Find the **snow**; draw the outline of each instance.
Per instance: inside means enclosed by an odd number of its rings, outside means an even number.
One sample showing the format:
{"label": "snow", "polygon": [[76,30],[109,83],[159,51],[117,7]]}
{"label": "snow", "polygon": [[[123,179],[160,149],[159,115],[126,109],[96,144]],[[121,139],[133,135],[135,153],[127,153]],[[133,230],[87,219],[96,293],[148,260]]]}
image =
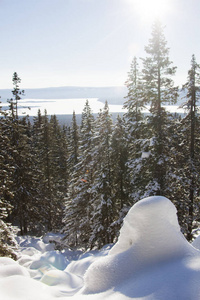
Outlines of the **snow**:
{"label": "snow", "polygon": [[127,281],[131,276],[135,277],[139,273],[153,268],[162,266],[167,262],[172,261],[195,254],[196,252],[186,240],[180,231],[176,215],[176,208],[169,200],[163,197],[150,197],[140,201],[132,207],[126,217],[120,233],[119,239],[115,246],[110,250],[109,254],[106,258],[91,265],[91,266],[87,271],[85,277],[85,291],[94,293],[110,289]]}
{"label": "snow", "polygon": [[200,250],[200,235],[193,241],[192,245],[196,248]]}
{"label": "snow", "polygon": [[149,158],[150,154],[150,152],[142,152],[142,156],[140,157],[145,158]]}
{"label": "snow", "polygon": [[[98,98],[77,98],[75,99],[22,99],[19,104],[18,111],[19,115],[23,115],[25,113],[29,115],[30,116],[36,116],[39,108],[43,114],[45,108],[50,116],[55,114],[58,115],[73,114],[73,110],[74,111],[78,114],[82,114],[85,105],[86,99],[90,100],[89,101],[89,104],[93,113],[99,113],[100,109],[104,109],[103,108],[105,104],[102,102],[98,101]],[[109,105],[109,111],[112,112],[124,112],[123,107],[123,105],[116,105],[113,104]],[[5,107],[8,104],[4,104]]]}
{"label": "snow", "polygon": [[200,298],[200,251],[198,250],[200,243],[199,237],[191,244],[187,242],[180,230],[177,218],[176,209],[172,202],[164,197],[156,196],[143,199],[136,203],[129,211],[124,220],[117,243],[113,247],[109,245],[100,250],[90,251],[84,253],[80,250],[74,251],[67,249],[60,251],[55,250],[55,246],[61,239],[60,235],[50,233],[42,238],[24,236],[16,238],[19,245],[18,258],[16,262],[10,258],[0,257],[0,299],[9,300],[54,300],[58,299],[65,300],[100,300],[104,299],[115,300],[126,300],[130,299],[151,300],[196,300]]}
{"label": "snow", "polygon": [[[103,108],[105,104],[97,99],[99,98],[89,98],[57,99],[21,99],[19,103],[18,110],[19,115],[27,114],[30,116],[36,116],[39,108],[43,114],[45,108],[50,116],[55,114],[58,115],[73,114],[73,110],[78,114],[82,114],[85,105],[86,99],[89,99],[89,104],[93,113],[99,113],[100,109],[104,109]],[[109,111],[112,113],[120,112],[125,113],[127,110],[123,108],[123,105],[117,104],[109,104]],[[174,112],[181,113],[185,113],[185,109],[181,108],[177,105],[168,105],[164,106],[169,112],[174,113]],[[145,113],[149,113],[150,106],[148,106],[142,111]],[[1,103],[1,105],[4,109],[8,107],[8,103]]]}

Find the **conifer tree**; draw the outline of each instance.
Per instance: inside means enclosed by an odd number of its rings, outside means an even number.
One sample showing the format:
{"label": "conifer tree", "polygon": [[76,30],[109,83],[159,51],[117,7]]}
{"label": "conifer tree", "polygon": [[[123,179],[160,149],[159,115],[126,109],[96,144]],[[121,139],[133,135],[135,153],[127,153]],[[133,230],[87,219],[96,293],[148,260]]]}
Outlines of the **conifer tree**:
{"label": "conifer tree", "polygon": [[10,154],[12,158],[12,166],[14,171],[12,175],[12,188],[13,196],[11,200],[11,204],[13,207],[12,213],[10,217],[12,221],[18,222],[20,228],[21,234],[27,234],[30,223],[33,218],[33,207],[35,207],[35,186],[34,182],[35,176],[34,158],[32,154],[31,148],[30,125],[26,116],[21,120],[18,115],[18,102],[21,98],[19,97],[24,93],[19,89],[19,84],[21,81],[16,72],[13,77],[13,82],[14,88],[12,92],[15,100],[11,99],[10,104],[10,111],[7,113],[5,121],[6,120],[8,137],[10,141],[11,145],[11,149]]}
{"label": "conifer tree", "polygon": [[10,109],[12,118],[14,119],[18,119],[18,103],[21,99],[22,96],[24,96],[24,90],[21,90],[19,86],[19,85],[21,82],[21,80],[17,73],[18,72],[14,72],[12,80],[13,84],[13,91],[12,89],[13,98],[11,98],[8,102],[10,105]]}
{"label": "conifer tree", "polygon": [[113,206],[114,206],[113,200],[112,189],[112,180],[111,173],[112,175],[111,156],[111,143],[112,129],[113,125],[111,115],[109,114],[109,110],[107,100],[106,102],[103,111],[100,112],[98,117],[96,121],[95,136],[95,157],[94,155],[95,164],[94,183],[93,187],[94,191],[93,196],[93,208],[94,210],[92,218],[92,231],[91,235],[90,240],[91,247],[95,245],[99,247],[112,242],[114,238],[114,234],[112,226],[114,218]]}
{"label": "conifer tree", "polygon": [[185,127],[183,127],[183,119],[174,115],[171,120],[171,124],[167,133],[168,139],[168,144],[170,148],[170,154],[168,158],[166,169],[166,181],[165,196],[171,200],[175,205],[177,209],[177,214],[179,222],[182,231],[186,236],[187,230],[188,208],[187,209],[188,203],[188,179],[184,171],[184,166],[187,159],[187,154],[188,141],[185,137]]}
{"label": "conifer tree", "polygon": [[73,170],[74,166],[77,164],[78,160],[79,141],[79,128],[77,124],[75,111],[73,111],[72,121],[70,130],[68,138],[69,138],[69,160],[68,162],[70,170],[74,171]]}
{"label": "conifer tree", "polygon": [[196,61],[194,54],[191,60],[191,67],[188,73],[188,78],[187,82],[183,85],[183,89],[186,90],[186,102],[182,105],[187,111],[187,115],[182,121],[182,129],[184,132],[182,144],[183,143],[185,144],[184,151],[185,160],[184,161],[184,174],[187,179],[188,185],[186,192],[187,198],[190,201],[186,201],[188,210],[188,215],[186,220],[187,224],[187,239],[192,241],[193,235],[193,227],[196,213],[199,209],[199,183],[200,185],[199,176],[200,167],[199,156],[200,147],[199,138],[199,118],[197,108],[197,103],[200,97],[200,65]]}
{"label": "conifer tree", "polygon": [[158,21],[153,24],[151,39],[149,41],[149,45],[144,48],[148,56],[142,60],[143,62],[143,67],[144,97],[145,102],[151,105],[150,111],[151,115],[149,119],[149,125],[152,129],[152,140],[151,155],[148,157],[152,160],[148,162],[151,164],[150,177],[154,179],[148,186],[149,193],[164,194],[166,169],[165,170],[166,162],[166,156],[167,152],[165,148],[166,144],[165,128],[167,124],[167,114],[163,106],[165,103],[176,103],[178,94],[178,88],[174,87],[174,83],[171,77],[175,74],[176,67],[170,66],[173,64],[169,59],[169,50],[163,31],[162,25]]}
{"label": "conifer tree", "polygon": [[13,173],[12,162],[12,158],[10,154],[11,150],[11,146],[7,134],[7,129],[5,117],[5,113],[2,112],[0,107],[0,112],[4,117],[0,118],[0,137],[1,141],[0,156],[0,256],[8,256],[16,259],[16,252],[15,254],[16,246],[16,242],[14,238],[16,234],[12,226],[8,221],[8,217],[11,212],[12,208],[11,203],[10,205],[11,200],[14,196],[12,190],[12,177]]}
{"label": "conifer tree", "polygon": [[[45,218],[47,230],[51,231],[53,230],[55,231],[60,229],[62,225],[62,220],[64,208],[64,199],[66,190],[64,186],[65,178],[62,178],[62,164],[60,160],[62,159],[60,156],[63,150],[61,144],[61,131],[56,117],[52,116],[50,122],[46,111],[45,109],[45,113],[42,119],[41,134],[39,144],[39,146],[41,149],[39,160],[41,166],[40,167],[43,174],[43,183],[44,189],[43,191],[45,195],[43,202],[43,213],[45,213]],[[46,203],[46,208],[44,211],[44,206]]]}
{"label": "conifer tree", "polygon": [[76,202],[78,202],[79,212],[76,216],[79,216],[79,240],[82,245],[88,246],[91,230],[91,219],[92,207],[91,203],[92,199],[92,192],[94,173],[94,162],[92,158],[94,143],[94,119],[88,100],[86,100],[85,106],[82,113],[82,119],[79,136],[79,149],[78,162],[76,166],[75,173],[78,175],[77,182],[78,193],[76,198]]}
{"label": "conifer tree", "polygon": [[[71,182],[69,186],[68,196],[66,200],[66,205],[64,221],[65,221],[65,225],[63,231],[66,235],[65,239],[73,246],[81,246],[87,248],[91,232],[90,224],[91,222],[91,208],[92,210],[91,202],[92,196],[93,174],[93,159],[92,161],[93,143],[94,119],[91,110],[88,100],[87,100],[84,108],[82,114],[82,120],[79,135],[79,148],[77,162],[71,175]],[[76,218],[72,221],[72,216]]]}
{"label": "conifer tree", "polygon": [[38,223],[37,229],[40,234],[46,231],[48,227],[48,218],[49,220],[48,211],[49,206],[48,199],[48,191],[46,182],[46,178],[44,170],[45,158],[44,160],[46,146],[44,142],[44,115],[43,117],[40,110],[38,110],[38,115],[33,118],[32,133],[32,149],[34,157],[34,161],[35,167],[37,170],[36,174],[37,180],[36,190],[37,194],[36,198],[37,200],[37,209],[36,214],[38,219],[37,223]]}
{"label": "conifer tree", "polygon": [[79,220],[80,220],[77,216],[78,207],[77,204],[76,197],[78,193],[78,182],[80,179],[80,174],[76,170],[78,162],[79,150],[79,128],[77,124],[75,111],[73,113],[71,125],[67,134],[68,140],[68,158],[69,178],[67,195],[65,199],[65,207],[63,221],[64,225],[61,231],[66,235],[64,239],[68,245],[75,247],[79,245],[79,224],[80,226]]}
{"label": "conifer tree", "polygon": [[147,153],[148,149],[149,141],[149,137],[147,134],[147,129],[145,125],[144,118],[143,110],[147,101],[144,97],[144,92],[142,76],[141,72],[140,72],[136,57],[134,57],[126,83],[127,89],[128,87],[128,92],[124,106],[127,110],[125,114],[126,126],[126,135],[128,152],[127,163],[129,178],[129,187],[127,187],[128,191],[129,202],[133,204],[133,203],[141,198],[144,187],[145,181],[143,177],[146,170],[146,160],[143,156],[143,153]]}
{"label": "conifer tree", "polygon": [[66,194],[67,190],[68,170],[67,159],[68,161],[68,151],[67,138],[58,121],[57,117],[54,114],[50,119],[51,137],[50,135],[51,141],[51,158],[52,162],[51,164],[53,173],[52,175],[56,184],[56,188],[58,193],[61,193],[62,197]]}
{"label": "conifer tree", "polygon": [[137,136],[137,127],[139,123],[143,118],[142,110],[145,108],[145,103],[143,95],[143,85],[141,77],[141,73],[139,70],[138,62],[136,57],[135,56],[131,64],[129,73],[128,74],[128,78],[125,84],[127,86],[128,92],[127,96],[125,97],[126,101],[124,103],[124,108],[128,110],[125,114],[125,118],[127,119],[127,125],[130,126],[129,131],[128,129],[130,135],[133,136]]}
{"label": "conifer tree", "polygon": [[111,162],[112,168],[111,172],[112,180],[112,190],[113,212],[113,220],[112,229],[115,236],[117,236],[122,223],[124,217],[127,212],[132,204],[129,197],[128,193],[130,184],[129,182],[130,178],[129,177],[130,173],[128,171],[128,154],[129,150],[127,142],[125,121],[118,115],[117,120],[112,133],[111,140]]}

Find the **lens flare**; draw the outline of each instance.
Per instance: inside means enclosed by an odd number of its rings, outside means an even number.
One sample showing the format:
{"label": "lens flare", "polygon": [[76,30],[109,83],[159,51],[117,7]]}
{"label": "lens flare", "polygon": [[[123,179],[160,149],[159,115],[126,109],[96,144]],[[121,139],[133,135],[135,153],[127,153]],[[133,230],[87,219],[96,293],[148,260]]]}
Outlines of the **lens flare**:
{"label": "lens flare", "polygon": [[171,0],[127,0],[130,6],[131,10],[132,10],[139,15],[143,22],[144,21],[151,21],[155,19],[161,19],[167,15],[170,12],[171,8]]}

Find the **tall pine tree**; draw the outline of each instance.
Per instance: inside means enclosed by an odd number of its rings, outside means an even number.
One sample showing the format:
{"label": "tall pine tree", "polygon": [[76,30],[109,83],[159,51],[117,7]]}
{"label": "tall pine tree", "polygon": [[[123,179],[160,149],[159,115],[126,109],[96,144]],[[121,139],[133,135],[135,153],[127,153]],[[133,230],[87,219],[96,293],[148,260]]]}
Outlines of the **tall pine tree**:
{"label": "tall pine tree", "polygon": [[128,152],[127,160],[127,164],[129,177],[129,187],[127,187],[128,191],[129,202],[133,204],[135,201],[139,200],[142,196],[143,191],[145,183],[143,176],[144,172],[144,168],[146,165],[145,159],[142,154],[147,151],[149,143],[149,139],[148,139],[143,110],[147,101],[144,97],[144,85],[138,63],[135,56],[131,65],[126,84],[128,92],[124,106],[128,111],[124,114],[126,122],[126,140]]}
{"label": "tall pine tree", "polygon": [[171,77],[175,74],[176,67],[170,66],[173,64],[169,59],[169,49],[163,32],[163,28],[159,21],[156,21],[153,25],[151,39],[150,37],[149,44],[144,48],[147,54],[146,58],[142,59],[143,63],[144,98],[145,102],[150,104],[150,110],[151,116],[149,119],[149,125],[152,129],[152,140],[149,159],[150,157],[149,165],[151,169],[150,172],[150,180],[147,189],[151,195],[151,193],[164,195],[165,187],[166,163],[168,150],[166,148],[167,142],[165,132],[168,120],[167,113],[163,106],[164,104],[171,103],[176,103],[178,95],[178,88],[174,87],[174,83]]}
{"label": "tall pine tree", "polygon": [[64,216],[65,225],[62,231],[66,234],[65,238],[71,246],[79,246],[87,248],[89,245],[89,240],[91,232],[91,212],[92,208],[91,204],[92,196],[93,174],[94,164],[92,159],[93,147],[94,118],[91,111],[88,100],[87,100],[84,108],[82,114],[82,120],[80,128],[79,137],[79,149],[78,153],[77,162],[72,173],[70,177],[70,182],[68,194],[66,201],[65,218]]}
{"label": "tall pine tree", "polygon": [[108,243],[113,243],[114,235],[112,226],[114,219],[112,187],[112,176],[111,153],[111,143],[112,129],[113,125],[111,116],[109,113],[109,109],[107,101],[106,102],[103,111],[100,112],[98,117],[96,121],[95,141],[94,158],[95,162],[94,185],[93,201],[92,230],[90,240],[91,247],[96,245],[100,247]]}
{"label": "tall pine tree", "polygon": [[199,176],[200,166],[199,153],[200,149],[199,136],[199,124],[200,120],[199,119],[197,107],[197,103],[200,97],[200,65],[196,61],[194,54],[191,60],[191,67],[188,73],[188,78],[187,82],[183,85],[183,89],[186,90],[186,102],[182,105],[187,111],[187,115],[182,121],[182,129],[184,130],[183,143],[186,138],[188,143],[185,143],[185,147],[184,151],[185,155],[184,168],[184,175],[188,180],[187,197],[189,201],[187,201],[188,212],[187,223],[187,239],[190,240],[193,238],[193,227],[195,219],[196,213],[199,209],[199,183],[200,185]]}
{"label": "tall pine tree", "polygon": [[9,154],[13,151],[7,133],[8,128],[6,122],[5,116],[5,112],[2,112],[0,106],[0,114],[5,117],[0,117],[0,137],[1,141],[0,156],[0,256],[8,256],[16,259],[16,252],[15,254],[16,245],[15,238],[14,240],[15,235],[13,227],[8,221],[8,217],[12,209],[11,200],[14,196],[12,189],[12,178],[14,170],[12,166],[12,156]]}

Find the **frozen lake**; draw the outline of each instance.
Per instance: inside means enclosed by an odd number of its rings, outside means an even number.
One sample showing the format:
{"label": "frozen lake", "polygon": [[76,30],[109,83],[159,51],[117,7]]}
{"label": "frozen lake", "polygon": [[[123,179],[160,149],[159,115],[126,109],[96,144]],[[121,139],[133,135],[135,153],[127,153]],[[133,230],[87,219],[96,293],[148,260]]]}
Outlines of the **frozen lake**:
{"label": "frozen lake", "polygon": [[[36,116],[38,112],[39,108],[40,109],[42,114],[43,114],[45,109],[47,110],[48,115],[66,115],[73,114],[73,110],[77,114],[82,114],[86,101],[86,98],[79,98],[75,99],[30,99],[20,100],[18,106],[18,114],[20,115],[27,114],[30,116]],[[89,98],[88,100],[92,111],[92,113],[97,113],[103,108],[105,104],[102,102],[98,101],[98,98]],[[109,105],[110,112],[123,112],[126,111],[122,109],[122,105]],[[8,106],[8,104],[2,103],[3,108],[4,107]]]}
{"label": "frozen lake", "polygon": [[[86,102],[86,98],[78,98],[76,99],[28,99],[20,100],[18,106],[18,114],[21,115],[27,114],[30,116],[36,116],[40,108],[42,115],[46,109],[48,115],[72,115],[74,110],[76,114],[82,114],[82,112]],[[105,104],[96,98],[88,98],[89,104],[91,108],[93,114],[99,113],[100,109],[104,109],[103,108]],[[126,112],[122,105],[116,105],[110,104],[109,109],[110,113],[122,113]],[[185,113],[184,109],[180,109],[178,105],[166,105],[167,110],[173,113],[175,112],[180,113]],[[9,105],[6,103],[1,103],[2,107],[5,108]],[[144,113],[148,113],[148,107],[144,111]]]}

